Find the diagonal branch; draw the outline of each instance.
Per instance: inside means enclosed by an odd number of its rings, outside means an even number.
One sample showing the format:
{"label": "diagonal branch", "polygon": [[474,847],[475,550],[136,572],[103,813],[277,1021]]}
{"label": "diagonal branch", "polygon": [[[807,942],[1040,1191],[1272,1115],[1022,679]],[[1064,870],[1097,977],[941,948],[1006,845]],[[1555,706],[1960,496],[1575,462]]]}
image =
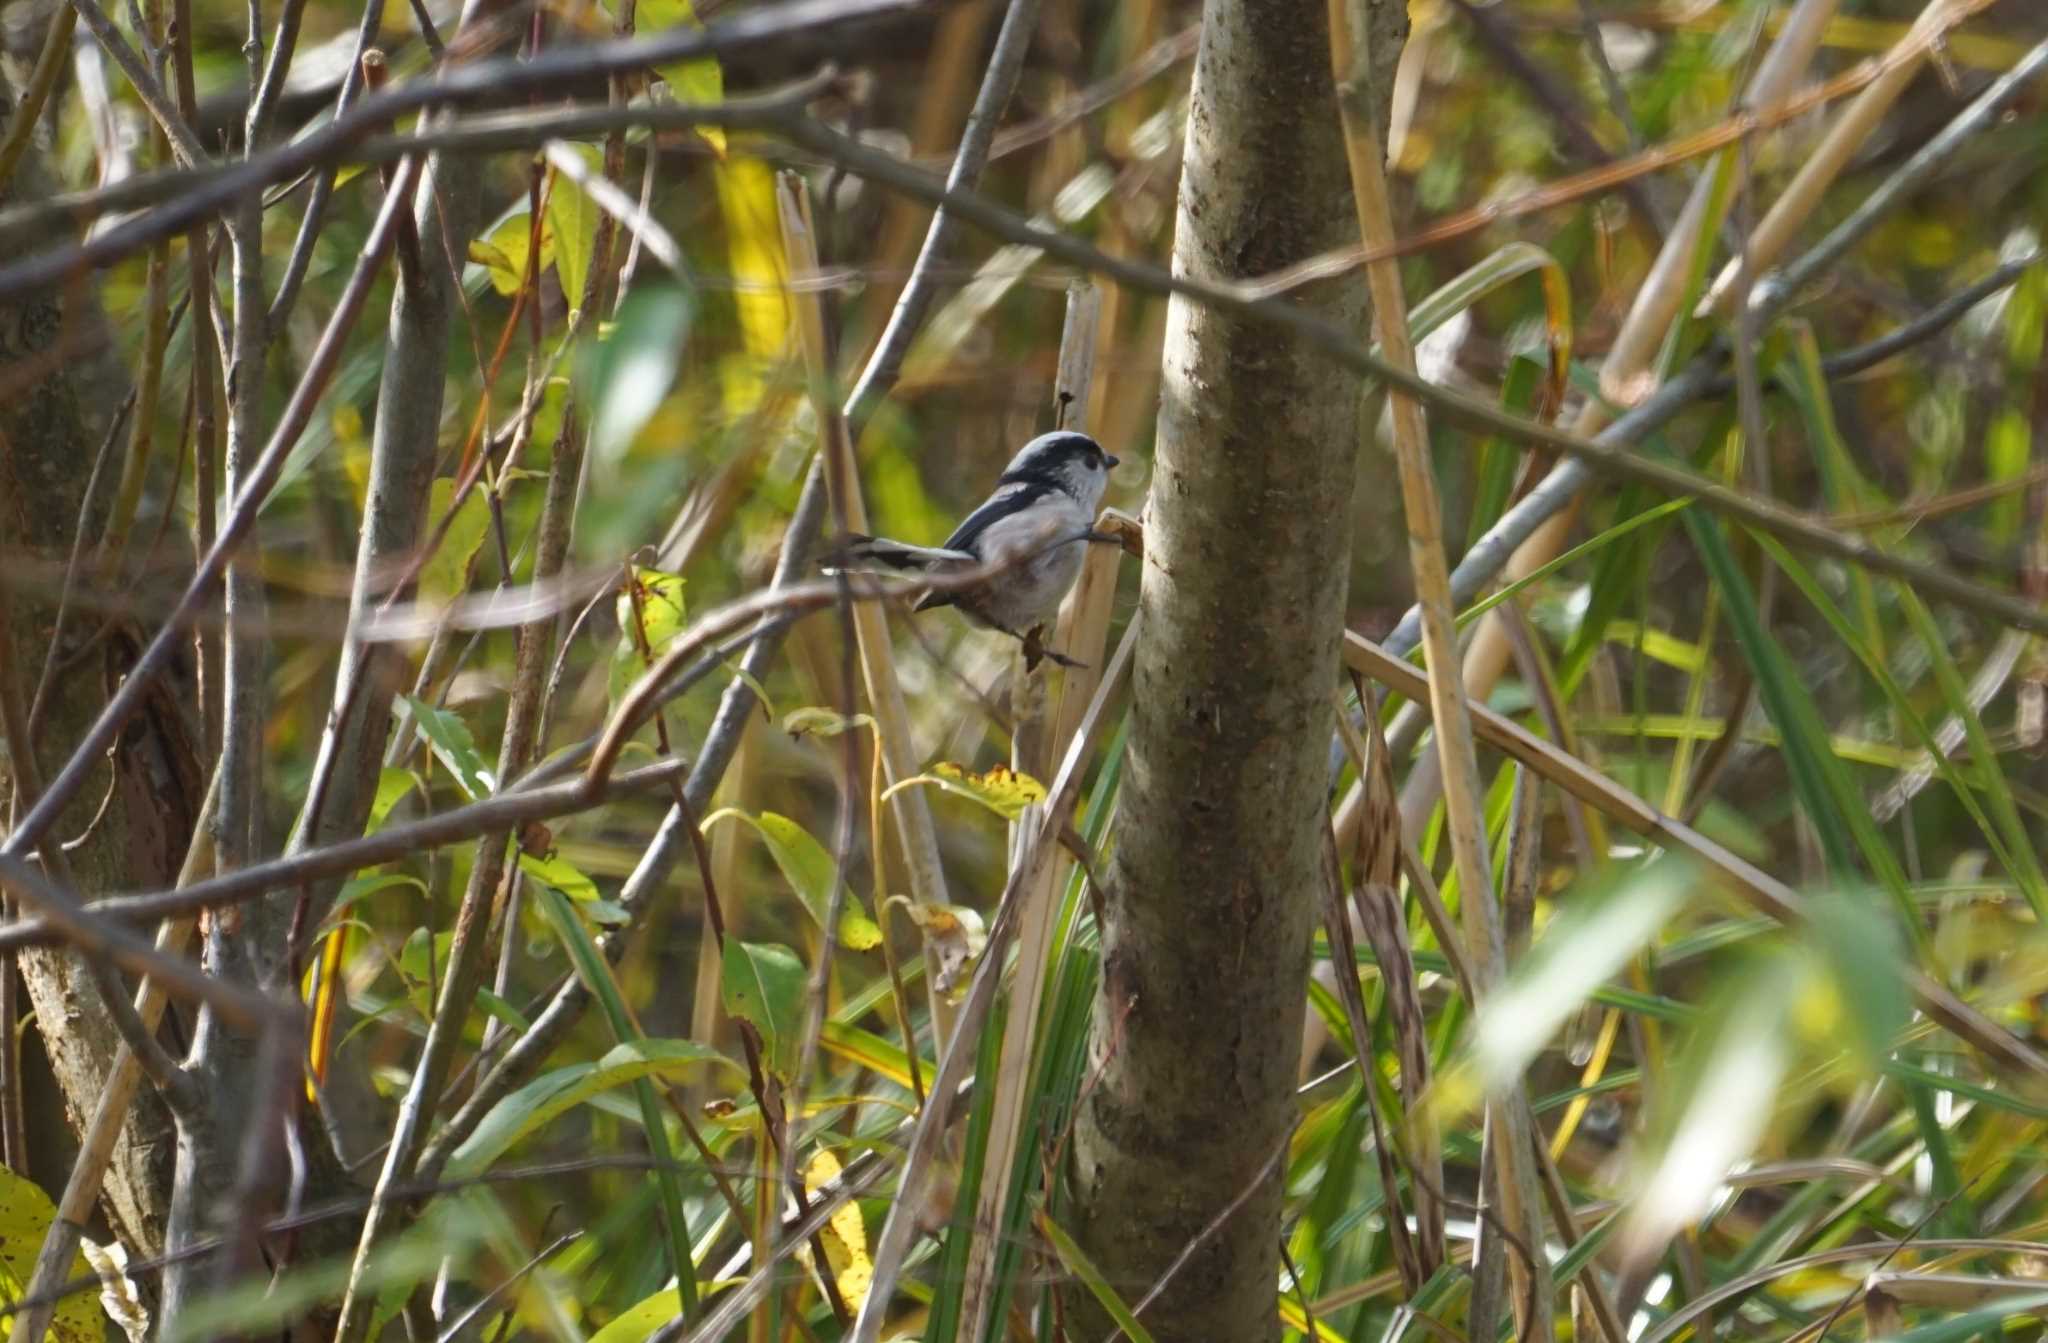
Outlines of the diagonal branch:
{"label": "diagonal branch", "polygon": [[199,139],[140,56],[121,34],[95,0],[71,0],[71,4],[101,47],[116,63],[131,82],[140,100],[162,130],[179,160],[190,169],[206,165],[209,160]]}
{"label": "diagonal branch", "polygon": [[[0,857],[17,858],[34,846],[79,789],[101,755],[147,695],[202,606],[208,602],[225,567],[254,524],[263,502],[280,478],[291,449],[311,416],[392,240],[403,197],[410,193],[396,188],[389,193],[326,328],[263,451],[249,469],[247,481],[231,507],[213,546],[196,570],[167,619],[44,794],[0,846]],[[411,182],[418,161],[409,159],[398,175],[399,183]]]}

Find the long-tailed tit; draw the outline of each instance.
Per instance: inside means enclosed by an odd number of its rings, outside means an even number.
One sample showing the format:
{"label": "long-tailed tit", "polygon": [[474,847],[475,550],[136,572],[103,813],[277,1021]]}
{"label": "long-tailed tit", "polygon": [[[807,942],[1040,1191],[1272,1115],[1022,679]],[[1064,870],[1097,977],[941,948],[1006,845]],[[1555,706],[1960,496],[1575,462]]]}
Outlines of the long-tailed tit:
{"label": "long-tailed tit", "polygon": [[1110,471],[1120,461],[1087,435],[1062,430],[1033,438],[1011,460],[988,499],[964,520],[940,547],[922,547],[884,538],[854,536],[829,562],[838,568],[872,565],[937,574],[989,566],[1003,566],[985,582],[960,589],[927,593],[917,604],[917,611],[952,604],[974,620],[1024,641],[1028,653],[1044,652],[1065,665],[1068,659],[1044,649],[1039,637],[1078,575],[1087,540],[1111,540],[1092,531]]}

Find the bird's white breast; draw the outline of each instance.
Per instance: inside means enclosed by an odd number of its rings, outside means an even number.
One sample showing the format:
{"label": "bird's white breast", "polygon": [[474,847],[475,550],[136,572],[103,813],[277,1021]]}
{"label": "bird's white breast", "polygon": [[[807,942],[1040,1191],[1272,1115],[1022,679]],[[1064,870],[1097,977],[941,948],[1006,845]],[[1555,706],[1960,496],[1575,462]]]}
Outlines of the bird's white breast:
{"label": "bird's white breast", "polygon": [[1077,500],[1063,496],[1044,500],[1030,509],[992,523],[978,540],[978,550],[984,563],[1001,563],[1022,551],[1038,550],[1034,556],[1003,572],[959,603],[970,613],[1019,635],[1051,618],[1078,575],[1087,545],[1081,537],[1093,523],[1092,513]]}

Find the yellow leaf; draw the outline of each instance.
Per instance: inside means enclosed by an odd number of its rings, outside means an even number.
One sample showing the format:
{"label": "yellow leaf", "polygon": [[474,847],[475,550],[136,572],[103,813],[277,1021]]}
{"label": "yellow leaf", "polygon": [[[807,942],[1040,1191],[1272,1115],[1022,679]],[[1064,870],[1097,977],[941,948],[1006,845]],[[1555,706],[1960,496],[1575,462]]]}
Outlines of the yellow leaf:
{"label": "yellow leaf", "polygon": [[933,767],[932,773],[943,789],[972,799],[1010,820],[1018,819],[1025,807],[1044,801],[1046,788],[1032,776],[998,765],[980,774],[972,773],[953,763],[941,762]]}
{"label": "yellow leaf", "polygon": [[478,483],[449,514],[457,482],[449,477],[435,478],[430,488],[430,515],[434,529],[445,527],[438,548],[422,569],[417,583],[420,600],[446,604],[462,594],[468,587],[471,565],[489,530],[490,510],[484,487]]}
{"label": "yellow leaf", "polygon": [[468,259],[516,280],[516,270],[509,256],[499,247],[483,239],[473,239],[468,245]]}
{"label": "yellow leaf", "polygon": [[[722,68],[715,57],[705,57],[656,67],[656,72],[666,84],[676,101],[684,105],[722,102],[724,95]],[[694,29],[703,26],[689,0],[639,0],[636,9],[636,27],[640,33],[649,34],[680,26]],[[710,145],[719,159],[724,159],[727,141],[723,127],[701,126],[695,132]]]}
{"label": "yellow leaf", "polygon": [[[472,242],[468,251],[469,260],[485,267],[493,287],[500,295],[509,296],[517,292],[524,280],[531,237],[531,212],[523,206],[505,215],[485,236]],[[545,270],[552,261],[555,249],[553,231],[544,217],[540,240],[540,255],[535,273]]]}
{"label": "yellow leaf", "polygon": [[[36,1184],[6,1168],[0,1166],[0,1305],[20,1301],[32,1276],[36,1257],[57,1210],[45,1192]],[[72,1293],[58,1306],[46,1337],[57,1343],[100,1343],[105,1331],[104,1312],[90,1294]],[[68,1278],[93,1276],[94,1270],[82,1252],[78,1252]]]}
{"label": "yellow leaf", "polygon": [[[599,209],[583,188],[563,173],[556,172],[547,199],[546,220],[556,239],[554,261],[566,304],[573,310],[581,308],[599,226]],[[582,159],[590,176],[602,176],[602,154],[593,146],[577,144],[570,147]]]}
{"label": "yellow leaf", "polygon": [[[857,1203],[849,1201],[834,1212],[820,1234],[829,1266],[834,1275],[841,1296],[850,1310],[859,1311],[866,1300],[874,1270],[868,1254],[864,1227]],[[841,1174],[841,1164],[830,1150],[820,1150],[807,1164],[804,1175],[807,1194],[814,1194]]]}
{"label": "yellow leaf", "polygon": [[734,282],[734,298],[746,358],[723,369],[727,413],[736,419],[756,408],[766,387],[761,369],[782,359],[790,341],[791,315],[786,293],[787,275],[771,168],[759,159],[732,157],[717,165],[714,174],[727,240],[729,266]]}

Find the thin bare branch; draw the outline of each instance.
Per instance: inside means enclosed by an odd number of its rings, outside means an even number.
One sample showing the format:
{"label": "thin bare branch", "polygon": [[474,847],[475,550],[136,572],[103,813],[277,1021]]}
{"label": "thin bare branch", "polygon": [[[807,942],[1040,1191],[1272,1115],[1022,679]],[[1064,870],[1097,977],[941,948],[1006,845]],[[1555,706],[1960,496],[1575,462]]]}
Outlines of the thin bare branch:
{"label": "thin bare branch", "polygon": [[[249,470],[247,482],[237,495],[216,540],[160,629],[93,725],[74,747],[70,760],[0,848],[0,856],[17,857],[31,848],[77,791],[105,749],[136,709],[171,657],[173,650],[253,524],[262,504],[280,476],[290,450],[307,423],[339,356],[347,333],[359,312],[390,241],[402,191],[390,193],[337,306],[267,445]],[[399,176],[407,181],[415,169],[409,163]]]}
{"label": "thin bare branch", "polygon": [[140,55],[135,51],[95,0],[70,0],[71,4],[101,47],[129,79],[142,103],[162,131],[179,160],[189,168],[202,166],[209,161],[202,144]]}

